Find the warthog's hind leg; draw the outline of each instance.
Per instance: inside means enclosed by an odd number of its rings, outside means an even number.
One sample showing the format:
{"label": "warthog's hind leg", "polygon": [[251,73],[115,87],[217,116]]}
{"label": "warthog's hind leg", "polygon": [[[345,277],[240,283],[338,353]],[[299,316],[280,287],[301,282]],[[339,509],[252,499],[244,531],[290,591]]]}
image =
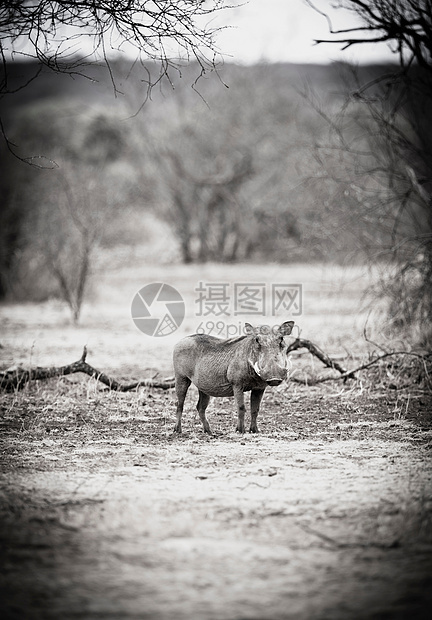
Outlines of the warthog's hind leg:
{"label": "warthog's hind leg", "polygon": [[251,406],[251,418],[250,433],[257,433],[258,431],[257,422],[257,418],[260,406],[261,401],[265,390],[253,389],[251,392],[250,404]]}
{"label": "warthog's hind leg", "polygon": [[176,424],[174,428],[174,432],[181,433],[182,429],[181,423],[184,404],[185,398],[189,387],[191,383],[190,379],[186,377],[176,377],[175,386],[176,393],[177,397],[177,408],[176,412],[177,416],[177,420]]}
{"label": "warthog's hind leg", "polygon": [[211,430],[207,419],[205,415],[206,409],[208,405],[210,400],[210,396],[199,390],[199,399],[196,407],[200,417],[200,419],[203,425],[204,432],[211,434]]}

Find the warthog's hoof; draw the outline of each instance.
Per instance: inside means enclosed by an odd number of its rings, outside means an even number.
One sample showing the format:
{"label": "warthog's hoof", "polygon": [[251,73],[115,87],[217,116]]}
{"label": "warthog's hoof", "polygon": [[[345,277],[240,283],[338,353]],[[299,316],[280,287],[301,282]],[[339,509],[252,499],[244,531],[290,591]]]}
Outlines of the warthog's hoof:
{"label": "warthog's hoof", "polygon": [[259,432],[258,429],[257,425],[251,425],[250,430],[249,432],[252,433],[257,433]]}
{"label": "warthog's hoof", "polygon": [[242,434],[246,433],[245,432],[245,428],[244,425],[240,425],[238,424],[236,428],[236,432],[238,432]]}
{"label": "warthog's hoof", "polygon": [[182,432],[182,428],[180,423],[177,423],[174,427],[173,432],[181,434]]}

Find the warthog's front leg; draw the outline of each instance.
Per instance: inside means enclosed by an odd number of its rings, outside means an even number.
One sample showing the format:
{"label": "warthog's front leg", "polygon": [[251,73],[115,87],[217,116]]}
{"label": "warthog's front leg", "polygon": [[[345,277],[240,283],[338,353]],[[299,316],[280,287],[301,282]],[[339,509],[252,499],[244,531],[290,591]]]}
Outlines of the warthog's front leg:
{"label": "warthog's front leg", "polygon": [[174,432],[181,433],[182,429],[181,423],[184,403],[187,392],[189,387],[191,383],[190,379],[186,377],[176,377],[175,387],[177,398],[177,422],[174,428]]}
{"label": "warthog's front leg", "polygon": [[234,386],[233,388],[234,392],[234,397],[236,402],[237,408],[238,418],[238,422],[236,430],[241,433],[245,433],[245,426],[244,422],[245,416],[245,409],[246,411],[244,400],[244,394],[242,389]]}
{"label": "warthog's front leg", "polygon": [[250,433],[258,433],[257,421],[257,417],[259,410],[261,401],[264,394],[265,389],[261,390],[262,389],[253,389],[251,392],[250,404],[251,406],[251,418]]}

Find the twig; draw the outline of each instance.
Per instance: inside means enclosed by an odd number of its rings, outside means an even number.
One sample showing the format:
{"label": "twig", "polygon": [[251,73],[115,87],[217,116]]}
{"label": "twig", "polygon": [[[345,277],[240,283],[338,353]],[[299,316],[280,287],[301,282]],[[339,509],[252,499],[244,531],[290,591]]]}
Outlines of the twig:
{"label": "twig", "polygon": [[396,539],[388,543],[382,543],[373,541],[367,542],[341,542],[307,525],[297,522],[297,525],[307,533],[316,536],[328,544],[340,549],[361,548],[369,549],[367,548],[390,549],[400,547],[400,541]]}
{"label": "twig", "polygon": [[390,352],[381,345],[371,340],[367,335],[367,320],[369,319],[369,315],[364,326],[363,333],[364,338],[366,342],[373,345],[385,353],[386,353]]}

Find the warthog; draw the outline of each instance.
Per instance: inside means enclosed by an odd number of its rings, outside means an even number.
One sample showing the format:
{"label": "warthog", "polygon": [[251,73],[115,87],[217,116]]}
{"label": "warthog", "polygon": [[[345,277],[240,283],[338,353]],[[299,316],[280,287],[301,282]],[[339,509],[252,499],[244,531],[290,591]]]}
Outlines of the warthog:
{"label": "warthog", "polygon": [[211,397],[234,397],[237,405],[238,418],[237,431],[245,433],[245,413],[244,392],[251,391],[251,419],[250,432],[258,433],[257,418],[262,397],[267,386],[279,385],[287,376],[288,359],[286,353],[287,346],[284,342],[284,336],[289,335],[294,325],[292,320],[274,328],[255,328],[246,322],[247,335],[225,340],[211,336],[194,334],[183,339],[175,346],[173,354],[177,400],[177,421],[174,430],[180,434],[182,430],[181,421],[186,394],[191,383],[198,387],[199,395],[197,409],[205,432],[212,433],[205,413]]}

